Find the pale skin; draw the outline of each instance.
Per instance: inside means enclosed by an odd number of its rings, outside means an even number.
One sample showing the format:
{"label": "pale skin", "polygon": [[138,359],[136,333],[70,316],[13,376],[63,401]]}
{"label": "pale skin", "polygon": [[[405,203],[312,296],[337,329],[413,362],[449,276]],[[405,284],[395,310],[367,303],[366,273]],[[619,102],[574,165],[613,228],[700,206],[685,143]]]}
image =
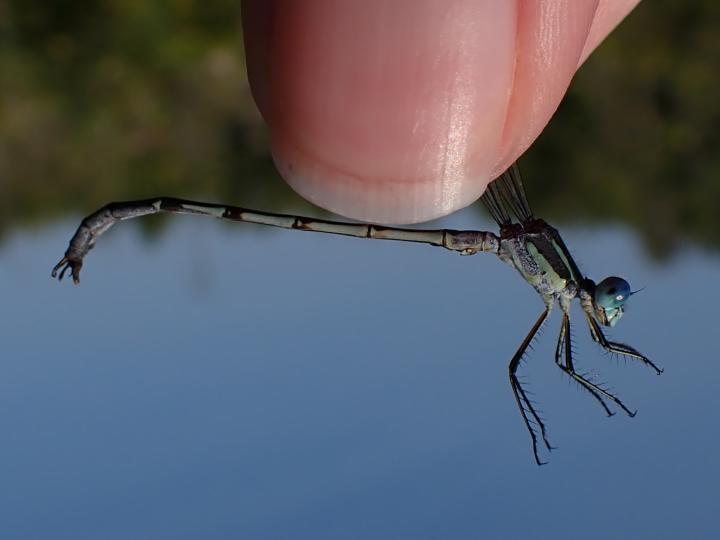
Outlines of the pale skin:
{"label": "pale skin", "polygon": [[532,143],[552,117],[576,70],[593,50],[637,4],[637,0],[246,0],[242,4],[248,70],[254,96],[270,130],[272,153],[281,174],[300,195],[334,213],[368,222],[389,224],[416,223],[446,215],[476,201],[488,183],[517,159]]}

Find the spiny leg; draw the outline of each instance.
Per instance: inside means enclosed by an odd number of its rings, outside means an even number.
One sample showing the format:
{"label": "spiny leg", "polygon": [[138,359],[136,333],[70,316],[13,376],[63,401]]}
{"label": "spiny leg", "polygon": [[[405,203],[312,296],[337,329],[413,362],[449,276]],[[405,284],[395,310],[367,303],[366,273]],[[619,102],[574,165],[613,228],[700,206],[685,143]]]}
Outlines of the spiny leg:
{"label": "spiny leg", "polygon": [[[546,319],[550,311],[550,304],[541,314],[523,341],[508,365],[509,375],[512,390],[523,420],[531,437],[534,457],[537,464],[540,465],[546,464],[539,459],[538,450],[538,438],[533,422],[539,427],[542,438],[545,445],[548,450],[552,450],[553,448],[547,439],[545,426],[543,422],[536,412],[524,389],[522,387],[517,377],[517,371],[519,364],[532,340]],[[528,416],[528,412],[532,418],[532,421]]]}
{"label": "spiny leg", "polygon": [[640,361],[654,370],[659,376],[664,370],[655,365],[651,360],[632,347],[621,343],[610,341],[606,338],[599,325],[592,315],[585,313],[590,330],[591,337],[602,347],[608,352],[632,358]]}
{"label": "spiny leg", "polygon": [[[600,404],[608,416],[613,416],[614,414],[608,407],[600,395],[591,387],[586,384],[587,380],[576,372],[572,358],[572,347],[569,314],[564,312],[562,320],[560,332],[556,349],[555,358],[556,365],[592,395]],[[564,365],[562,360],[564,356]]]}
{"label": "spiny leg", "polygon": [[[597,385],[591,382],[576,372],[574,366],[572,358],[572,346],[570,332],[570,321],[568,313],[564,312],[555,357],[556,364],[569,376],[577,382],[595,398],[600,404],[608,416],[613,416],[614,414],[608,407],[603,398],[603,396],[618,404],[625,412],[631,416],[635,414],[630,412],[619,399]],[[564,352],[564,365],[561,360]]]}
{"label": "spiny leg", "polygon": [[490,231],[472,231],[407,229],[360,223],[350,223],[251,210],[233,206],[193,201],[167,197],[160,197],[152,199],[111,203],[83,219],[71,240],[63,258],[52,270],[52,276],[61,280],[69,269],[75,283],[79,283],[79,276],[85,256],[94,246],[97,239],[117,222],[158,213],[187,214],[201,215],[227,220],[259,224],[288,229],[317,232],[357,237],[423,243],[438,246],[467,255],[483,252],[499,253],[500,239]]}

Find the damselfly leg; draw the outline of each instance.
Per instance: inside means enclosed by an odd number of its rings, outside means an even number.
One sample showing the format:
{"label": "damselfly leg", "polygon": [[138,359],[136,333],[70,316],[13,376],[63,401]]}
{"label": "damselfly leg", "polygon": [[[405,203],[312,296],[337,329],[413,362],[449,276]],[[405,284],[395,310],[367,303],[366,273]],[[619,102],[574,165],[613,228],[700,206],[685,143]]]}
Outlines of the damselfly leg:
{"label": "damselfly leg", "polygon": [[540,460],[538,449],[538,430],[545,446],[550,452],[553,448],[548,440],[544,423],[517,377],[518,368],[528,348],[550,313],[552,306],[548,305],[545,310],[541,313],[537,320],[523,341],[508,365],[510,384],[519,410],[525,425],[530,435],[532,443],[534,459],[539,466],[547,463]]}
{"label": "damselfly leg", "polygon": [[625,344],[611,341],[607,339],[598,323],[590,314],[586,313],[586,319],[589,326],[592,339],[608,352],[633,359],[638,360],[655,371],[659,376],[664,370],[655,364],[648,358],[632,347]]}
{"label": "damselfly leg", "polygon": [[575,369],[572,356],[572,347],[570,327],[570,319],[568,313],[564,313],[562,319],[561,328],[556,349],[555,361],[558,366],[599,402],[602,407],[608,416],[613,416],[614,414],[608,407],[603,398],[607,399],[613,402],[629,416],[634,417],[637,411],[630,411],[620,399],[597,383],[593,383],[584,376],[579,374]]}

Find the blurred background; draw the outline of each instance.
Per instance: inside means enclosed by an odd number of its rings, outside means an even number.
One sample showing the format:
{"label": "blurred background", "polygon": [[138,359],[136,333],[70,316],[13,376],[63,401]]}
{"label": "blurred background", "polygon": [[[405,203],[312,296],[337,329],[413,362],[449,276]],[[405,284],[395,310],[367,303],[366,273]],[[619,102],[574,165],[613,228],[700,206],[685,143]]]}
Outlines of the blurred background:
{"label": "blurred background", "polygon": [[[171,194],[240,202],[281,210],[303,204],[277,176],[269,158],[262,122],[251,99],[245,75],[238,4],[231,0],[160,0],[145,2],[48,0],[41,3],[1,0],[0,11],[0,232],[6,234],[15,227],[44,224],[74,212],[85,213],[109,200]],[[523,166],[543,179],[541,188],[527,183],[536,212],[559,222],[620,222],[636,230],[652,256],[665,257],[687,240],[712,249],[720,245],[720,218],[716,204],[720,197],[720,101],[718,95],[720,44],[717,36],[720,8],[713,0],[681,2],[666,0],[640,6],[589,60],[579,72],[553,121],[523,160]]]}
{"label": "blurred background", "polygon": [[[187,218],[153,218],[117,227],[89,257],[80,288],[50,281],[49,270],[61,256],[80,218],[108,202],[168,194],[273,211],[326,216],[290,191],[274,170],[245,76],[238,1],[232,0],[0,1],[0,448],[0,535],[4,538],[336,538],[569,537],[712,538],[717,480],[719,347],[716,341],[720,234],[720,4],[712,0],[644,1],[584,64],[550,125],[521,161],[534,212],[557,226],[589,276],[626,275],[635,287],[647,286],[614,333],[668,369],[661,378],[632,363],[608,358],[592,345],[577,315],[574,334],[581,362],[604,373],[627,402],[642,409],[637,418],[604,420],[592,399],[567,384],[551,361],[558,320],[552,319],[526,369],[559,448],[548,466],[537,470],[506,379],[506,364],[542,306],[518,276],[492,259],[458,257],[429,248],[323,237]],[[478,229],[493,227],[479,204],[430,226]]]}

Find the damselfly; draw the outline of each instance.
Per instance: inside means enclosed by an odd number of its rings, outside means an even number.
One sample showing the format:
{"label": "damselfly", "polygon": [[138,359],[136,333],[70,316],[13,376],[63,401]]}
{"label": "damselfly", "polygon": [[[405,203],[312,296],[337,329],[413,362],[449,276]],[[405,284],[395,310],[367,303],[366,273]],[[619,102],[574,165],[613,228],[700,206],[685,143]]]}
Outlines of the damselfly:
{"label": "damselfly", "polygon": [[582,274],[557,231],[543,220],[534,217],[526,197],[517,165],[513,165],[489,186],[481,199],[500,228],[499,235],[487,231],[431,230],[399,228],[368,224],[341,222],[257,211],[231,206],[164,197],[135,201],[110,203],[84,219],[73,236],[63,258],[53,269],[52,276],[62,280],[68,269],[75,283],[79,283],[79,276],[85,257],[100,236],[118,221],[159,213],[192,214],[292,229],[367,238],[404,241],[430,244],[468,255],[484,252],[494,254],[517,270],[542,298],[545,307],[511,359],[508,366],[511,388],[522,418],[531,438],[534,458],[537,464],[542,464],[539,453],[541,441],[547,450],[551,450],[545,426],[517,376],[519,365],[536,334],[556,303],[562,311],[562,319],[555,352],[556,365],[591,395],[609,416],[613,414],[607,402],[611,402],[630,417],[636,415],[621,400],[602,385],[577,372],[573,362],[570,326],[570,308],[572,300],[579,299],[592,339],[608,352],[640,361],[659,373],[663,372],[651,360],[630,346],[608,340],[602,330],[602,326],[614,327],[623,315],[625,302],[633,294],[627,281],[618,277],[609,277],[597,284]]}

